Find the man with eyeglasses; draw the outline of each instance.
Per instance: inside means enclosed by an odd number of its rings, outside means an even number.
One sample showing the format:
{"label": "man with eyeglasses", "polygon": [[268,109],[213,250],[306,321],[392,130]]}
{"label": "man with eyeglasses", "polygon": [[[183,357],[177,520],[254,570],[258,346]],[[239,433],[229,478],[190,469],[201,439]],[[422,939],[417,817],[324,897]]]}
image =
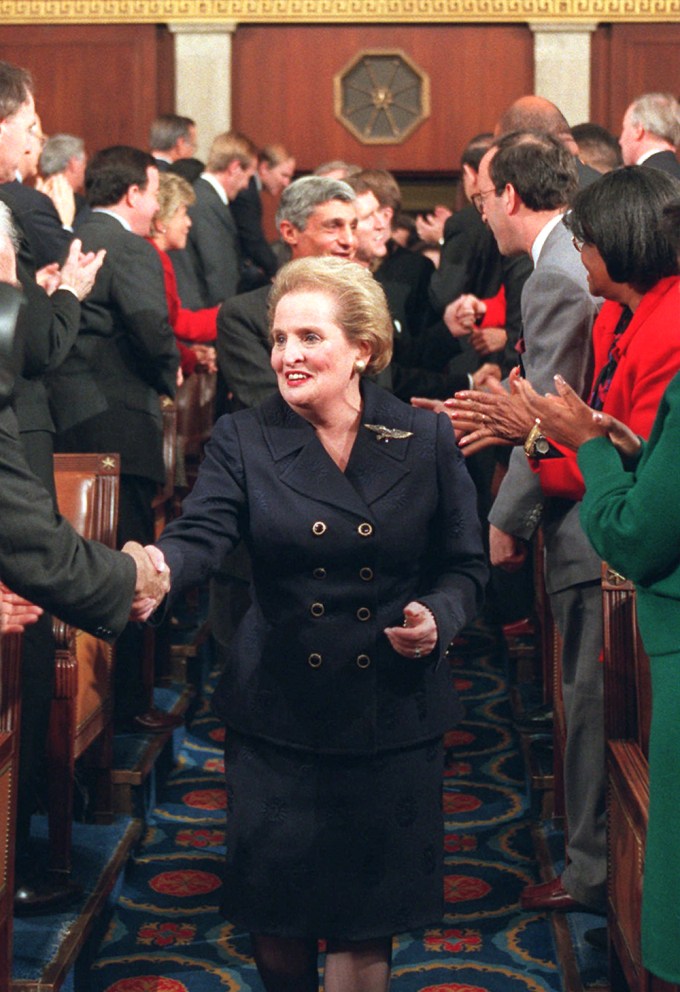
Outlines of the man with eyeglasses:
{"label": "man with eyeglasses", "polygon": [[[606,859],[604,804],[604,756],[601,648],[602,624],[599,557],[592,549],[580,525],[578,503],[565,500],[545,500],[538,475],[532,472],[524,450],[515,448],[510,458],[509,468],[490,513],[490,554],[492,563],[510,572],[519,569],[528,556],[529,542],[541,523],[546,551],[545,579],[552,610],[563,641],[562,664],[567,734],[565,761],[565,806],[567,825],[567,865],[563,873],[551,882],[525,887],[521,900],[524,910],[569,910],[583,905],[597,912],[605,909]],[[573,157],[563,143],[551,135],[532,132],[515,132],[502,137],[481,160],[476,200],[504,255],[529,253],[535,266],[522,294],[523,342],[520,367],[540,394],[552,390],[554,374],[560,373],[584,397],[592,377],[591,331],[600,303],[588,292],[587,275],[562,218],[579,183]],[[532,444],[541,443],[537,431]]]}

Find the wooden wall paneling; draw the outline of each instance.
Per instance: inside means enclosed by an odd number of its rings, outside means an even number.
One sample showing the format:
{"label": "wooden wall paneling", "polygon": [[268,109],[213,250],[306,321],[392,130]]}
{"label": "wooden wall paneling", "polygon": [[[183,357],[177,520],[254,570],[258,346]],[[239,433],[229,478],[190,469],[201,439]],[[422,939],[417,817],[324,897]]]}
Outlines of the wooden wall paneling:
{"label": "wooden wall paneling", "polygon": [[[181,108],[176,110],[175,105],[175,37],[165,26],[159,25],[156,29],[157,59],[157,93],[156,114],[173,113],[182,113]],[[143,147],[147,149],[146,143]]]}
{"label": "wooden wall paneling", "polygon": [[605,127],[618,138],[621,121],[613,121],[611,110],[611,99],[612,95],[610,83],[611,73],[611,43],[612,25],[599,25],[591,36],[591,66],[590,121]]}
{"label": "wooden wall paneling", "polygon": [[[282,140],[296,154],[298,171],[309,171],[322,161],[340,158],[369,167],[387,168],[397,172],[450,173],[458,168],[462,148],[473,134],[492,129],[499,114],[514,98],[533,91],[533,36],[526,25],[492,26],[429,25],[241,26],[235,31],[233,49],[233,124],[260,145]],[[334,117],[333,78],[362,49],[403,49],[418,66],[429,74],[431,86],[431,114],[402,145],[363,145]]]}
{"label": "wooden wall paneling", "polygon": [[158,111],[159,102],[157,29],[155,25],[4,26],[0,38],[0,58],[30,69],[36,81],[36,103],[46,133],[67,132],[84,137],[89,152],[118,142],[147,148],[149,124]]}
{"label": "wooden wall paneling", "polygon": [[610,108],[609,127],[618,136],[624,112],[633,99],[646,92],[669,91],[680,96],[680,61],[677,56],[680,49],[680,23],[664,23],[660,24],[616,24],[611,26],[611,59],[608,77]]}

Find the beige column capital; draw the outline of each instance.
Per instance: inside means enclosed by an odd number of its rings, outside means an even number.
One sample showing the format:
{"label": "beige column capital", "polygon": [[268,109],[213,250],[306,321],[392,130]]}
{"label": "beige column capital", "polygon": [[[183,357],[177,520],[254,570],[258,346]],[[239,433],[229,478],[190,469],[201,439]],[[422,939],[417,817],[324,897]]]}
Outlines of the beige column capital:
{"label": "beige column capital", "polygon": [[558,106],[571,125],[590,120],[591,36],[597,27],[597,23],[570,24],[557,23],[530,23],[529,26],[534,36],[535,94],[550,100]]}
{"label": "beige column capital", "polygon": [[169,25],[169,29],[175,36],[175,105],[177,113],[190,117],[196,121],[198,136],[197,156],[205,161],[212,139],[218,134],[231,128],[232,37],[237,26],[237,22],[225,21],[217,23],[178,23]]}

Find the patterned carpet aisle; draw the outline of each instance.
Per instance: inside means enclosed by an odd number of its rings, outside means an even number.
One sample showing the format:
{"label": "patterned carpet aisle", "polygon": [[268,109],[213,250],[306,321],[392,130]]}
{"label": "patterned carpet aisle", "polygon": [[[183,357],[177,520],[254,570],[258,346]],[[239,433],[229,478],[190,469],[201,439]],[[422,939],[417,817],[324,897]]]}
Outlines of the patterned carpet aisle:
{"label": "patterned carpet aisle", "polygon": [[[472,631],[452,663],[452,675],[467,707],[467,719],[448,737],[444,800],[446,823],[446,914],[440,928],[400,936],[395,944],[392,992],[562,992],[551,929],[546,916],[520,913],[518,903],[521,886],[537,879],[523,766],[510,719],[505,672],[489,638]],[[218,915],[225,796],[222,784],[222,729],[209,711],[209,693],[192,723],[183,746],[180,763],[164,791],[163,802],[155,810],[138,856],[128,867],[122,894],[90,975],[91,992],[214,992],[225,990],[262,991],[249,955],[248,937],[236,931]]]}

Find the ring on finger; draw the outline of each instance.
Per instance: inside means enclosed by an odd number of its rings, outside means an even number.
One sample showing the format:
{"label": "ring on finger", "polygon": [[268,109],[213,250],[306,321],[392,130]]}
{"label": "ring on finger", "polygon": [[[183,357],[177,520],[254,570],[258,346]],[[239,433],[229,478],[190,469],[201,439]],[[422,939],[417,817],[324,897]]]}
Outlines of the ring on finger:
{"label": "ring on finger", "polygon": [[420,658],[421,656],[421,651],[419,647],[416,647],[414,651],[414,657],[416,658]]}

